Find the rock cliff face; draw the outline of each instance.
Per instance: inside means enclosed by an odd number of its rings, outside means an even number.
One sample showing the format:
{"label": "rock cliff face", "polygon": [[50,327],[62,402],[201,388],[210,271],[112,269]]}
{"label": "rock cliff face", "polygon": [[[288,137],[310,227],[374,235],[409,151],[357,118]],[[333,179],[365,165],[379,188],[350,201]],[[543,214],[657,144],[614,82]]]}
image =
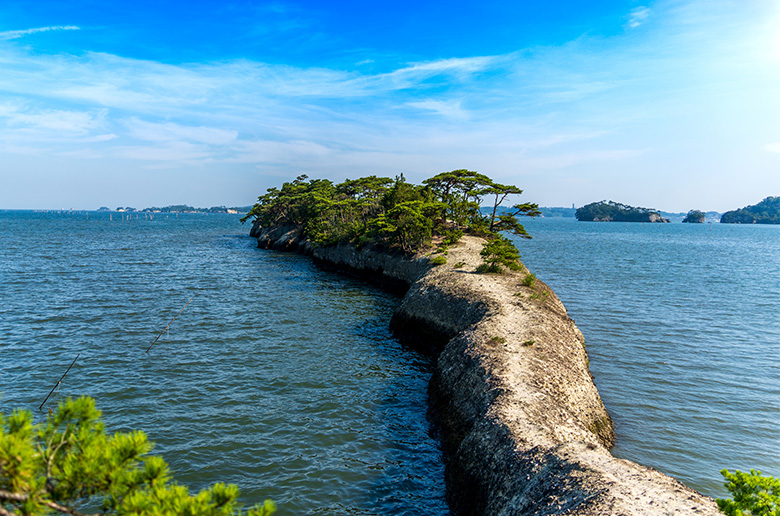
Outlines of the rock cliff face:
{"label": "rock cliff face", "polygon": [[390,324],[399,336],[438,356],[430,388],[431,410],[441,435],[447,459],[446,475],[450,506],[454,515],[603,515],[719,514],[715,502],[654,469],[613,457],[608,450],[615,440],[612,424],[590,375],[583,336],[553,292],[538,280],[532,288],[521,284],[524,274],[482,275],[473,272],[480,261],[481,239],[466,237],[447,254],[448,264],[433,267],[425,256],[408,257],[349,247],[313,248],[294,228],[252,229],[261,247],[299,251],[310,255],[321,264],[373,276],[408,289]]}

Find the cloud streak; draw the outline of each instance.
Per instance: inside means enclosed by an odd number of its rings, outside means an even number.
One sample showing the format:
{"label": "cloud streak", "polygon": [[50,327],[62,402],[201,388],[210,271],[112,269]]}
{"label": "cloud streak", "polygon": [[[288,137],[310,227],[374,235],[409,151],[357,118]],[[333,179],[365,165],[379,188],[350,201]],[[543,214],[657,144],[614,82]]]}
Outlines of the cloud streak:
{"label": "cloud streak", "polygon": [[650,16],[652,11],[648,7],[640,6],[632,9],[629,16],[628,25],[629,28],[634,29],[638,27],[644,23]]}
{"label": "cloud streak", "polygon": [[21,38],[28,35],[52,31],[59,31],[80,30],[80,27],[76,26],[72,26],[53,26],[21,30],[5,31],[0,32],[0,41],[6,41]]}

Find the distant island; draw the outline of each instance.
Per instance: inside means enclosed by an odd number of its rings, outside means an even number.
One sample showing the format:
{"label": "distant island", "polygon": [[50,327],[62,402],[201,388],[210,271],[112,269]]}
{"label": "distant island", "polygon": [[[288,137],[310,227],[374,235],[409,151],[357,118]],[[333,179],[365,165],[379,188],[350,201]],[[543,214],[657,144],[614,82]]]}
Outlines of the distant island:
{"label": "distant island", "polygon": [[198,208],[187,205],[172,205],[161,208],[157,207],[144,208],[141,212],[164,213],[211,213],[246,214],[253,208],[251,206],[241,207],[233,207],[229,208],[224,206],[219,206],[208,208]]}
{"label": "distant island", "polygon": [[750,205],[740,209],[729,211],[723,214],[720,221],[722,223],[753,224],[780,224],[780,197],[770,197],[764,199],[756,205]]}
{"label": "distant island", "polygon": [[668,223],[669,219],[663,217],[658,211],[651,209],[638,207],[634,207],[612,201],[601,201],[586,205],[576,210],[576,218],[580,221],[604,221],[627,222],[651,222]]}
{"label": "distant island", "polygon": [[172,205],[164,207],[151,207],[140,210],[133,207],[117,207],[114,211],[106,207],[101,207],[96,211],[103,212],[112,211],[130,213],[214,213],[237,214],[247,214],[252,208],[252,206],[232,207],[219,206],[207,208],[198,208],[187,205]]}
{"label": "distant island", "polygon": [[706,219],[706,214],[699,210],[690,210],[686,216],[682,221],[684,223],[704,223]]}

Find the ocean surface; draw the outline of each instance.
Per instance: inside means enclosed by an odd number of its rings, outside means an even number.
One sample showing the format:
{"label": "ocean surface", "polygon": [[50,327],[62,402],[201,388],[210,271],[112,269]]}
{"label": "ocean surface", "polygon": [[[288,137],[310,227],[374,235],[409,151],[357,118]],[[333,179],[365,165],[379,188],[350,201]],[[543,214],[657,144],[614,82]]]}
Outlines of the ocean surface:
{"label": "ocean surface", "polygon": [[[0,212],[0,411],[25,408],[35,412],[79,352],[80,357],[44,410],[67,396],[94,396],[110,431],[144,430],[172,469],[176,480],[196,491],[220,481],[238,483],[247,504],[273,498],[281,515],[447,515],[441,452],[426,418],[430,360],[402,347],[390,334],[387,323],[400,300],[362,282],[318,270],[307,257],[260,250],[236,215],[155,214],[153,219],[113,213],[62,213]],[[191,298],[190,302],[147,354],[146,349]]]}
{"label": "ocean surface", "polygon": [[[257,249],[236,215],[154,215],[153,219],[127,214],[0,212],[0,411],[24,407],[37,413],[40,404],[79,352],[81,356],[43,410],[66,396],[95,396],[110,431],[145,430],[181,482],[196,490],[222,480],[240,485],[245,502],[276,500],[280,515],[445,515],[442,456],[426,418],[427,383],[433,366],[427,358],[401,346],[388,332],[388,322],[398,299],[364,283],[317,269],[306,257]],[[780,476],[780,226],[579,223],[571,219],[536,219],[525,224],[535,239],[518,243],[526,265],[555,290],[584,334],[597,387],[617,427],[616,455],[654,467],[711,496],[725,496],[719,469],[757,469]],[[186,307],[147,354],[149,345],[189,300]]]}

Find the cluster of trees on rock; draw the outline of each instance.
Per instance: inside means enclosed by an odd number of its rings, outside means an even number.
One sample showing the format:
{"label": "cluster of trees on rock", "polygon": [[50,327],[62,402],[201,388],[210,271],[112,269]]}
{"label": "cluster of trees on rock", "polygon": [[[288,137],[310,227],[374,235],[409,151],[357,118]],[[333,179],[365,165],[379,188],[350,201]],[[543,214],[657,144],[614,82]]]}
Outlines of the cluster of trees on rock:
{"label": "cluster of trees on rock", "polygon": [[[82,507],[90,508],[94,513],[99,506],[101,514],[148,516],[171,515],[210,516],[227,516],[244,514],[237,502],[239,491],[235,485],[219,483],[192,496],[186,487],[173,482],[167,465],[162,458],[148,455],[152,447],[143,432],[118,433],[108,436],[92,398],[82,397],[61,402],[56,412],[50,413],[44,423],[35,424],[30,411],[15,411],[9,417],[0,413],[0,514],[34,516],[56,513],[83,516]],[[249,509],[246,516],[269,516],[276,509],[271,501]]]}
{"label": "cluster of trees on rock", "polygon": [[704,223],[706,219],[706,214],[699,210],[690,210],[682,221],[684,223]]}
{"label": "cluster of trees on rock", "polygon": [[[501,240],[500,232],[507,231],[525,238],[531,238],[516,217],[523,215],[534,216],[539,214],[538,205],[528,203],[516,204],[509,210],[497,210],[509,196],[522,194],[522,190],[515,186],[499,184],[483,174],[463,169],[439,174],[426,180],[420,185],[408,183],[402,174],[394,179],[373,175],[336,184],[326,179],[310,179],[304,175],[291,182],[284,183],[281,188],[270,188],[242,220],[252,219],[264,227],[291,225],[301,227],[305,235],[317,245],[333,245],[345,242],[361,245],[372,244],[411,253],[430,245],[434,236],[440,236],[450,243],[454,243],[466,232]],[[487,198],[491,203],[484,214],[480,207]]]}
{"label": "cluster of trees on rock", "polygon": [[726,212],[721,217],[720,223],[747,223],[770,224],[780,224],[780,197],[770,197],[764,199],[756,205],[752,205],[736,210]]}
{"label": "cluster of trees on rock", "polygon": [[658,211],[651,209],[638,207],[634,207],[612,201],[601,201],[589,204],[577,209],[575,215],[578,220],[583,221],[611,221],[634,222],[669,222],[669,220],[662,217]]}

